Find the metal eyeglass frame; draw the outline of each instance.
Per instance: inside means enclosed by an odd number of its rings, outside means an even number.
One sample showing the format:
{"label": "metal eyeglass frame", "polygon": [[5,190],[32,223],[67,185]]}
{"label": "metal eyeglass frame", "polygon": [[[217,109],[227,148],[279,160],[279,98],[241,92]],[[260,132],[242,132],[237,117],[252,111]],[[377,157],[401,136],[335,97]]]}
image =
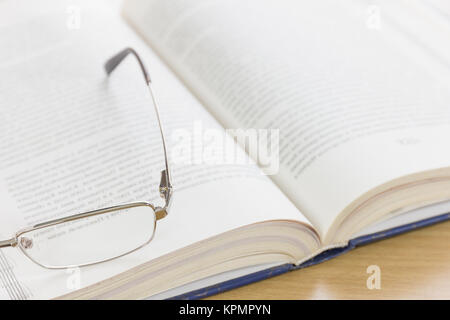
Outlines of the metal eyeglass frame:
{"label": "metal eyeglass frame", "polygon": [[[134,55],[139,65],[150,93],[156,114],[161,136],[164,155],[165,169],[161,171],[161,178],[159,188],[160,195],[164,200],[164,206],[160,207],[156,207],[150,203],[146,202],[138,202],[104,208],[96,210],[73,215],[40,223],[35,225],[24,228],[20,230],[10,239],[4,240],[0,240],[0,248],[19,246],[22,252],[32,261],[42,267],[49,269],[62,269],[72,267],[78,267],[96,264],[112,260],[128,254],[137,250],[148,244],[153,238],[155,232],[157,221],[167,216],[169,211],[173,189],[171,182],[168,157],[164,135],[160,116],[157,102],[154,95],[151,84],[151,79],[146,68],[137,52],[132,48],[125,48],[112,57],[105,63],[104,67],[108,77],[124,59],[130,54]],[[151,208],[155,215],[154,224],[151,238],[146,242],[138,247],[122,254],[95,262],[77,265],[63,266],[50,266],[44,265],[34,260],[31,256],[27,254],[24,244],[19,243],[18,238],[23,234],[32,231],[57,225],[68,222],[116,211],[133,208],[133,207],[146,206]]]}

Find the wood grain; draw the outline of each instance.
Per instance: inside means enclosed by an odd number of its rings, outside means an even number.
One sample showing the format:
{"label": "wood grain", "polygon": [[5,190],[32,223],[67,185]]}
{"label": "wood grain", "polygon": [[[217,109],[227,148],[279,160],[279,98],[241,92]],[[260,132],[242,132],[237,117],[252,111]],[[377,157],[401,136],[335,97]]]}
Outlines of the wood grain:
{"label": "wood grain", "polygon": [[[351,251],[343,255],[318,265],[288,273],[226,292],[209,298],[212,299],[450,299],[450,221],[448,221],[364,246]],[[381,272],[381,289],[368,290],[366,283],[367,279],[370,275],[365,272],[369,265],[379,265]]]}

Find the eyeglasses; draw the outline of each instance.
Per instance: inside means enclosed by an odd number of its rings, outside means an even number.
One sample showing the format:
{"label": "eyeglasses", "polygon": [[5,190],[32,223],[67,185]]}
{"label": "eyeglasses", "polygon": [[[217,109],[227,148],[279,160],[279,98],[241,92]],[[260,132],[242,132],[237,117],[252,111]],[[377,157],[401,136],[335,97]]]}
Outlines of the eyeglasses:
{"label": "eyeglasses", "polygon": [[167,216],[171,202],[172,188],[166,146],[157,103],[152,90],[150,77],[140,57],[134,49],[126,48],[109,59],[104,65],[106,73],[110,75],[123,60],[130,54],[134,55],[139,65],[150,93],[161,135],[164,154],[165,169],[161,171],[161,178],[159,188],[160,195],[164,200],[164,204],[161,208],[146,202],[139,202],[105,208],[73,215],[45,222],[25,228],[17,232],[11,239],[0,241],[0,248],[18,246],[23,253],[35,263],[46,268],[55,269],[86,266],[111,260],[128,254],[148,244],[154,237],[157,221]]}

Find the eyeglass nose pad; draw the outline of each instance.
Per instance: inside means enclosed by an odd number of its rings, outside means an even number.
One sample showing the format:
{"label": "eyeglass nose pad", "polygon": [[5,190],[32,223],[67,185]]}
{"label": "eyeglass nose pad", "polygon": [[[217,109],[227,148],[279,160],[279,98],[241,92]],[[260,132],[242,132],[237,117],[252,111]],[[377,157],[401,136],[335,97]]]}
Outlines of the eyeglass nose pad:
{"label": "eyeglass nose pad", "polygon": [[25,237],[21,237],[20,242],[21,247],[25,249],[31,249],[33,246],[33,240],[29,238]]}

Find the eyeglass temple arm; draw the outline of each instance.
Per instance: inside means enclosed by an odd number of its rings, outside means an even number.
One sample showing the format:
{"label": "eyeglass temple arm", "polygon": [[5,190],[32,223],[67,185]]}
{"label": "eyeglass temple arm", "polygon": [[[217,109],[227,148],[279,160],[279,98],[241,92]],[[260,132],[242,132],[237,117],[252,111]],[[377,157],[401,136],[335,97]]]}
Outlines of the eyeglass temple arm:
{"label": "eyeglass temple arm", "polygon": [[137,60],[149,90],[157,117],[161,135],[164,153],[165,169],[161,171],[161,177],[159,189],[161,197],[165,200],[165,204],[163,208],[157,208],[157,214],[159,214],[161,218],[167,215],[170,204],[170,201],[172,193],[172,189],[166,144],[159,112],[158,104],[152,89],[150,76],[142,60],[136,51],[132,48],[126,48],[121,51],[109,59],[105,64],[105,71],[109,76],[123,60],[130,54],[134,55]]}

